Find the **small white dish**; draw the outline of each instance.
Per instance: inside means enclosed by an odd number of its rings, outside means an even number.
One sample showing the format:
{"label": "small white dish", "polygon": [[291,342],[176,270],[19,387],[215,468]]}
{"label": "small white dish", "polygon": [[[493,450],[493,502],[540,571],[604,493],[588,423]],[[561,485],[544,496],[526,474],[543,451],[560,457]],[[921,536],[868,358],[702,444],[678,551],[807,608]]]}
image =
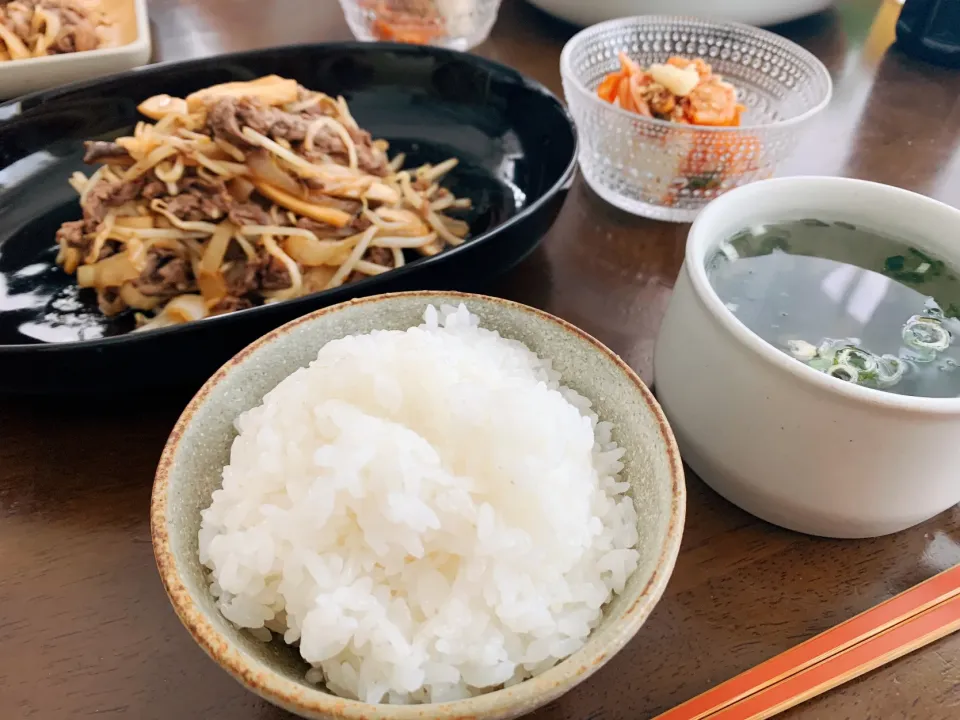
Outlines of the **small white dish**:
{"label": "small white dish", "polygon": [[763,181],[737,189],[712,202],[698,217],[689,234],[684,263],[667,310],[655,351],[655,391],[676,435],[684,459],[702,479],[727,499],[761,518],[793,530],[829,537],[872,537],[900,531],[928,519],[960,502],[960,398],[910,397],[862,387],[824,375],[791,358],[751,332],[723,304],[708,281],[704,262],[719,243],[743,228],[774,219],[785,221],[813,217],[850,222],[883,231],[960,268],[960,210],[908,191],[879,184],[842,178],[799,177]]}
{"label": "small white dish", "polygon": [[578,25],[585,26],[622,17],[643,14],[669,14],[697,16],[704,19],[730,21],[762,26],[784,22],[822,11],[835,4],[836,0],[768,0],[761,2],[750,0],[597,0],[588,3],[581,0],[528,0],[531,4],[556,17]]}
{"label": "small white dish", "polygon": [[103,11],[115,24],[118,45],[84,52],[62,54],[22,60],[0,61],[0,99],[6,99],[76,81],[84,80],[127,70],[143,65],[149,61],[152,49],[146,0],[100,0]]}

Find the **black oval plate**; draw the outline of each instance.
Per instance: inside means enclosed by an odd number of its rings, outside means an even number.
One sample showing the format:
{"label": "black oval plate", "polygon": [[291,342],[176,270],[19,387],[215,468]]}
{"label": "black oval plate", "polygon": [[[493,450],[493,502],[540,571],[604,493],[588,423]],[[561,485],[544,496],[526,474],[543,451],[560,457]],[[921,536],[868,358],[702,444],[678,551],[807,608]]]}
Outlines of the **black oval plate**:
{"label": "black oval plate", "polygon": [[[283,47],[154,66],[103,79],[27,96],[0,107],[0,393],[120,392],[197,382],[257,336],[308,311],[359,296],[411,289],[470,289],[517,263],[533,250],[558,214],[575,169],[578,142],[572,120],[558,99],[540,84],[503,65],[469,55],[436,48],[386,44],[340,43]],[[55,265],[55,231],[63,221],[80,218],[79,202],[66,180],[74,170],[90,171],[82,163],[82,140],[129,134],[140,117],[135,106],[148,96],[164,93],[179,96],[216,83],[252,79],[268,73],[293,78],[308,88],[345,96],[359,125],[391,143],[391,153],[407,151],[409,165],[458,157],[461,163],[444,182],[455,194],[472,198],[471,239],[461,246],[385,274],[328,291],[151,332],[130,334],[131,318],[102,318],[93,298]]]}

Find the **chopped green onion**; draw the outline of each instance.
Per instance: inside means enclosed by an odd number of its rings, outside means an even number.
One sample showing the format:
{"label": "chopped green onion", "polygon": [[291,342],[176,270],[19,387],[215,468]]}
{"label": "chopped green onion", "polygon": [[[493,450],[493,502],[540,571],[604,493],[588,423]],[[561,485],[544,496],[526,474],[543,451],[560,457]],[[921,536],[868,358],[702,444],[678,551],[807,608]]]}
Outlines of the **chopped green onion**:
{"label": "chopped green onion", "polygon": [[856,347],[850,346],[846,346],[836,353],[836,362],[840,364],[849,365],[855,368],[862,373],[872,373],[876,371],[878,364],[876,358],[873,354]]}
{"label": "chopped green onion", "polygon": [[894,385],[902,379],[906,370],[906,366],[904,362],[895,356],[888,354],[884,354],[880,359],[878,364],[877,383],[880,387],[890,387]]}
{"label": "chopped green onion", "polygon": [[814,345],[802,340],[790,340],[788,343],[789,353],[795,358],[801,361],[806,362],[810,361],[817,357],[818,353],[817,349]]}
{"label": "chopped green onion", "polygon": [[944,328],[938,319],[922,316],[913,316],[904,327],[902,335],[905,344],[909,347],[917,350],[935,353],[945,350],[951,345],[952,338],[948,330]]}
{"label": "chopped green onion", "polygon": [[859,379],[859,373],[856,367],[846,364],[836,364],[828,370],[827,374],[837,379],[853,383],[857,383]]}

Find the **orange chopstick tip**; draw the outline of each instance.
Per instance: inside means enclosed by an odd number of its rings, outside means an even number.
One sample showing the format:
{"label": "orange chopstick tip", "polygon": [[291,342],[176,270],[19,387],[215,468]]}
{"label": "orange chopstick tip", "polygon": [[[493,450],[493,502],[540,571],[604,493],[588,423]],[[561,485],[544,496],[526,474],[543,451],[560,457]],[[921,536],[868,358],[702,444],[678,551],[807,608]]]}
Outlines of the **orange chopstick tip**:
{"label": "orange chopstick tip", "polygon": [[[725,708],[737,706],[774,686],[782,689],[765,697],[782,702],[783,685],[791,678],[826,663],[836,656],[845,655],[863,644],[913,620],[919,622],[893,636],[909,644],[914,633],[931,630],[932,620],[918,621],[927,613],[940,608],[951,601],[960,602],[960,565],[957,565],[767,661],[658,716],[654,720],[711,720],[767,717],[771,715],[720,715]],[[941,611],[932,617],[945,622],[944,628],[949,627],[950,611],[960,613],[960,605],[950,605],[948,610]],[[869,647],[889,653],[891,640],[887,639]],[[827,667],[846,668],[851,659],[848,655],[845,661]],[[857,656],[865,668],[870,664],[861,653]],[[831,685],[821,683],[822,692],[847,680]]]}
{"label": "orange chopstick tip", "polygon": [[860,643],[721,710],[707,716],[707,720],[764,720],[876,669],[960,629],[960,594]]}

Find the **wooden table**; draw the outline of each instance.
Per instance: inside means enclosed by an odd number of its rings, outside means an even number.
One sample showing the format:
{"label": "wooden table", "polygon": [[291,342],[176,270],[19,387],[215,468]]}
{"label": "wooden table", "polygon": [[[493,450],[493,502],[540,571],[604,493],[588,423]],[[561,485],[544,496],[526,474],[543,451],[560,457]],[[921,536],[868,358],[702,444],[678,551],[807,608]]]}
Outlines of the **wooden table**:
{"label": "wooden table", "polygon": [[[104,403],[0,399],[0,719],[100,718],[246,720],[290,717],[242,689],[200,652],[173,614],[156,573],[149,537],[148,506],[154,467],[168,432],[189,394],[123,399]],[[636,720],[652,716],[960,561],[960,508],[909,531],[876,540],[834,541],[811,538],[774,528],[734,508],[688,472],[689,510],[683,548],[668,591],[639,635],[595,677],[532,717],[542,720]],[[912,61],[888,49],[898,6],[866,0],[842,4],[837,11],[778,28],[825,60],[836,82],[834,101],[793,162],[793,172],[847,175],[900,185],[960,206],[960,75]],[[606,206],[578,180],[559,219],[539,251],[492,290],[563,316],[608,344],[649,381],[655,336],[682,258],[686,227],[637,219]],[[334,0],[152,0],[158,59],[168,60],[285,43],[347,39],[349,34]],[[817,720],[852,718],[943,720],[960,717],[960,637],[956,635],[788,713],[784,717]],[[514,0],[507,0],[492,37],[477,52],[522,69],[560,94],[558,52],[573,30]]]}

